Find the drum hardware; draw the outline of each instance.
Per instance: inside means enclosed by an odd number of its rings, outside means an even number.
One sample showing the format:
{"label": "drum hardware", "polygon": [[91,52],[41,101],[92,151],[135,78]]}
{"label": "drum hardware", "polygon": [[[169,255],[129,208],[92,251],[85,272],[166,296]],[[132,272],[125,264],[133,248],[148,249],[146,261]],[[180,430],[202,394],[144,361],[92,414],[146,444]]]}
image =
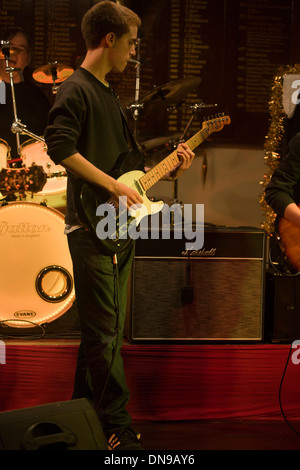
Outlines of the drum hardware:
{"label": "drum hardware", "polygon": [[45,185],[47,179],[44,170],[42,166],[33,165],[28,168],[24,168],[10,169],[2,168],[0,172],[0,189],[1,193],[8,194],[17,192],[22,193],[20,192],[28,191],[32,193],[41,191]]}
{"label": "drum hardware", "polygon": [[14,56],[20,53],[21,51],[19,48],[10,46],[10,45],[9,41],[0,40],[0,59],[6,59],[6,57],[7,53],[9,57],[12,56]]}
{"label": "drum hardware", "polygon": [[47,65],[42,66],[36,69],[33,73],[33,79],[41,83],[48,84],[52,84],[52,94],[56,94],[58,90],[58,84],[62,82],[66,79],[73,74],[74,70],[72,68],[62,64],[60,64],[56,61],[51,62]]}
{"label": "drum hardware", "polygon": [[[9,74],[10,78],[11,89],[12,97],[12,101],[14,117],[14,122],[18,122],[16,101],[15,96],[13,77],[13,73],[16,71],[18,72],[22,81],[24,80],[21,70],[18,68],[9,67],[9,60],[11,53],[12,49],[12,55],[16,55],[21,52],[20,49],[16,48],[10,47],[10,43],[7,41],[0,41],[1,54],[1,58],[5,58],[6,66],[5,71]],[[20,155],[20,134],[17,130],[16,134],[17,148],[18,155]]]}
{"label": "drum hardware", "polygon": [[1,139],[0,140],[0,170],[3,168],[7,168],[8,161],[11,160],[11,149],[7,142],[5,140]]}
{"label": "drum hardware", "polygon": [[37,136],[28,130],[25,124],[22,123],[17,114],[17,106],[15,96],[14,84],[13,77],[13,72],[18,71],[20,75],[22,81],[24,81],[22,73],[19,68],[9,67],[10,52],[12,49],[12,55],[16,55],[20,53],[20,49],[11,47],[9,45],[10,43],[6,41],[0,41],[0,46],[2,58],[5,58],[6,64],[5,72],[9,73],[12,97],[13,112],[14,116],[14,121],[11,127],[11,131],[16,135],[17,148],[17,152],[20,157],[21,155],[20,134],[27,135],[36,139],[44,141],[42,137]]}
{"label": "drum hardware", "polygon": [[24,166],[28,167],[34,164],[42,166],[47,177],[46,182],[42,190],[33,194],[27,193],[26,192],[27,200],[38,203],[42,203],[60,210],[64,209],[66,204],[67,173],[64,167],[60,165],[56,165],[47,154],[47,147],[43,138],[37,140],[33,138],[24,142],[21,146],[21,156]]}

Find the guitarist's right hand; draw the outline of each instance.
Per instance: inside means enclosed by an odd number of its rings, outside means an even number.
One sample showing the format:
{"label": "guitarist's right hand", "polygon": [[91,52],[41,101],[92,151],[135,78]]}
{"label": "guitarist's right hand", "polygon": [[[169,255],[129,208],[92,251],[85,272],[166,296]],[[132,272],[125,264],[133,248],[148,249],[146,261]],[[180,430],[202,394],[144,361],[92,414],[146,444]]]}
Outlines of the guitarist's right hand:
{"label": "guitarist's right hand", "polygon": [[60,164],[64,166],[68,170],[84,180],[107,190],[111,195],[114,202],[118,207],[119,203],[119,197],[123,196],[127,197],[127,209],[135,205],[142,204],[143,200],[135,190],[128,186],[116,180],[96,167],[82,156],[82,155],[78,153],[64,159]]}
{"label": "guitarist's right hand", "polygon": [[[126,203],[127,209],[134,208],[139,205],[143,204],[143,200],[141,196],[139,195],[137,191],[122,183],[117,181],[118,180],[113,180],[113,188],[109,191],[115,204],[118,206],[120,201],[122,205],[123,200],[125,204],[126,201]],[[124,197],[124,201],[123,199],[119,199],[120,197]]]}

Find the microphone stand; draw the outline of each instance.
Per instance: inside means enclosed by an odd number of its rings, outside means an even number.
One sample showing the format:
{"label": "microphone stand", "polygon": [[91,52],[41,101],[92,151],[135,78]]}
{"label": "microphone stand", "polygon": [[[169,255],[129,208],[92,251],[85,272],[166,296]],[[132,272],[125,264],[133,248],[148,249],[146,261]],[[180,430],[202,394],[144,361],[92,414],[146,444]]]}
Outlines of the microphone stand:
{"label": "microphone stand", "polygon": [[138,41],[136,53],[136,60],[132,59],[128,61],[132,63],[137,65],[135,65],[136,70],[135,91],[135,100],[133,104],[126,108],[133,111],[134,125],[134,129],[133,133],[135,140],[137,140],[138,134],[138,129],[137,125],[139,116],[139,110],[143,108],[143,104],[139,104],[140,84],[140,45],[141,39],[138,39]]}

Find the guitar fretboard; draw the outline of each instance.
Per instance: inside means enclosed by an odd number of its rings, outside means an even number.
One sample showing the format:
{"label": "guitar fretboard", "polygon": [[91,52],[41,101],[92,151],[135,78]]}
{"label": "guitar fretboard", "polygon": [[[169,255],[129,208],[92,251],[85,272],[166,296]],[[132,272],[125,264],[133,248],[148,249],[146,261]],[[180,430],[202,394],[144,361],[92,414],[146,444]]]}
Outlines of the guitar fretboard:
{"label": "guitar fretboard", "polygon": [[[176,168],[180,161],[177,155],[177,150],[175,150],[158,164],[154,167],[148,171],[141,177],[139,181],[146,192],[149,189],[169,172]],[[209,128],[203,128],[186,142],[186,143],[192,151],[206,139],[210,134],[212,132],[207,129]]]}

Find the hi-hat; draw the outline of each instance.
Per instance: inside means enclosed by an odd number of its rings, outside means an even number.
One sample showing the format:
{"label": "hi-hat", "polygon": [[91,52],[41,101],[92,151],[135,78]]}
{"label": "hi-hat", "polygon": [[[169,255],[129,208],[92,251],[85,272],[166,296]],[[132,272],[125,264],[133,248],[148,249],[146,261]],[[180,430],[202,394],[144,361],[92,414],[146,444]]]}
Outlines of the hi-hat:
{"label": "hi-hat", "polygon": [[193,77],[191,78],[179,79],[158,87],[155,87],[152,91],[148,92],[145,96],[141,98],[139,102],[142,104],[147,104],[159,101],[163,101],[165,104],[170,106],[178,104],[182,102],[188,93],[195,89],[201,83],[201,79],[197,77]]}
{"label": "hi-hat", "polygon": [[37,68],[33,73],[33,77],[37,82],[43,83],[50,84],[54,82],[59,83],[63,82],[66,79],[73,74],[74,70],[71,67],[55,62]]}

